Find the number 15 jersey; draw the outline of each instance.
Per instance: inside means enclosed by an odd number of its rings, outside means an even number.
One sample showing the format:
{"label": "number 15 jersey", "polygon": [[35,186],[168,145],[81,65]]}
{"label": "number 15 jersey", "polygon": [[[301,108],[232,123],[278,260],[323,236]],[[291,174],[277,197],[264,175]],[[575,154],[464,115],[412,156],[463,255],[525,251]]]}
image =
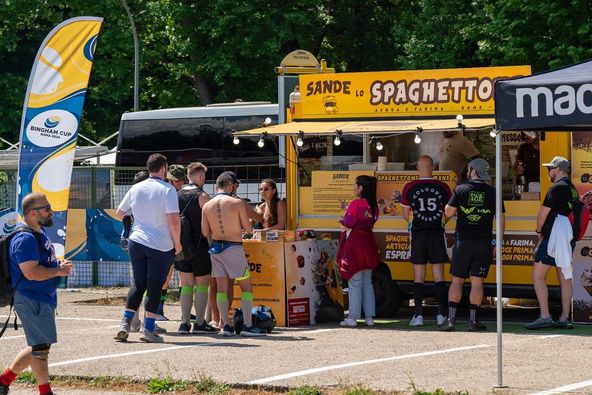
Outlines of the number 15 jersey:
{"label": "number 15 jersey", "polygon": [[447,184],[441,181],[431,178],[422,178],[409,182],[403,187],[401,205],[410,208],[413,214],[412,227],[412,232],[425,231],[444,231],[442,224],[442,218],[444,213],[444,209],[451,196],[451,191]]}

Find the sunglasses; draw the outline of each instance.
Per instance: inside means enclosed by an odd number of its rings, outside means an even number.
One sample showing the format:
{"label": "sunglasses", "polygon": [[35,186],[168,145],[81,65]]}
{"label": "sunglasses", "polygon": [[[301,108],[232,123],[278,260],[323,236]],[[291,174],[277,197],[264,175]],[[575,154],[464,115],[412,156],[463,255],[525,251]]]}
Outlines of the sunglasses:
{"label": "sunglasses", "polygon": [[30,209],[30,211],[35,210],[42,210],[51,211],[52,208],[50,204],[48,204],[48,205],[36,207]]}

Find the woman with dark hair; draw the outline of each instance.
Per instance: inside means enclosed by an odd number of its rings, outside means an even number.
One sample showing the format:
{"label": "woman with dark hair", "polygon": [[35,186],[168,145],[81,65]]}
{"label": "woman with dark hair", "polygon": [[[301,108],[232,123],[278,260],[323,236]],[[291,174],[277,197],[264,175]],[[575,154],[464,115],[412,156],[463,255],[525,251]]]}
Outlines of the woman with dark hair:
{"label": "woman with dark hair", "polygon": [[356,198],[347,206],[345,214],[340,221],[342,228],[339,247],[336,260],[342,277],[348,281],[349,293],[349,307],[348,318],[339,324],[344,327],[357,327],[357,319],[361,318],[361,306],[364,308],[365,321],[367,326],[374,326],[375,306],[375,297],[372,282],[372,271],[378,266],[378,251],[373,233],[373,227],[378,218],[379,211],[376,199],[376,177],[362,175],[357,177],[353,186],[353,192]]}
{"label": "woman with dark hair", "polygon": [[266,230],[272,229],[283,230],[285,229],[286,219],[286,202],[280,199],[279,198],[276,183],[271,179],[265,179],[261,181],[259,189],[260,195],[263,202],[256,207],[256,211],[262,215],[263,215],[262,228]]}

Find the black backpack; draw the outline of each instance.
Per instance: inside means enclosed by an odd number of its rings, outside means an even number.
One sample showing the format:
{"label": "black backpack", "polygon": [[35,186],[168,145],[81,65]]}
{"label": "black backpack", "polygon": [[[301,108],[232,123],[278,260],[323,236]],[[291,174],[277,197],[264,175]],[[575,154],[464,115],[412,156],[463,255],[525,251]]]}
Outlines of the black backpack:
{"label": "black backpack", "polygon": [[196,197],[197,199],[202,192],[200,188],[199,192],[192,195],[186,205],[180,213],[180,241],[182,248],[182,254],[177,255],[177,260],[184,260],[193,258],[197,255],[196,251],[197,247],[194,240],[192,227],[190,218],[185,214],[186,210],[194,200]]}
{"label": "black backpack", "polygon": [[[14,302],[14,294],[23,277],[22,274],[13,289],[11,282],[9,254],[10,241],[15,234],[22,232],[27,232],[33,234],[37,240],[40,256],[43,251],[43,247],[42,240],[39,233],[34,231],[30,226],[19,226],[8,235],[0,237],[0,307],[10,306],[10,309],[7,320],[0,331],[0,337],[4,334],[11,316]],[[16,317],[15,315],[14,327],[17,331]]]}

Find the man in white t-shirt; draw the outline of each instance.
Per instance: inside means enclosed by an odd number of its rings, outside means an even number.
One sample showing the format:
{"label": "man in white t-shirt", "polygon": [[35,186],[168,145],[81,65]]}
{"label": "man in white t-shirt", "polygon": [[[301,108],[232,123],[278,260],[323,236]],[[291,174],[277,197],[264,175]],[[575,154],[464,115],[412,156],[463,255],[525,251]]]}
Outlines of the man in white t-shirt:
{"label": "man in white t-shirt", "polygon": [[146,314],[140,336],[140,340],[148,342],[162,342],[163,338],[155,332],[155,321],[159,303],[161,288],[174,261],[175,255],[181,253],[179,205],[176,192],[173,186],[164,181],[168,166],[166,157],[161,154],[153,154],[148,158],[147,165],[150,177],[146,180],[132,186],[123,199],[117,210],[117,216],[122,217],[130,212],[134,217],[134,221],[128,248],[132,266],[133,281],[129,291],[121,325],[114,339],[125,342],[129,336],[131,321],[140,304],[145,290],[147,294]]}

